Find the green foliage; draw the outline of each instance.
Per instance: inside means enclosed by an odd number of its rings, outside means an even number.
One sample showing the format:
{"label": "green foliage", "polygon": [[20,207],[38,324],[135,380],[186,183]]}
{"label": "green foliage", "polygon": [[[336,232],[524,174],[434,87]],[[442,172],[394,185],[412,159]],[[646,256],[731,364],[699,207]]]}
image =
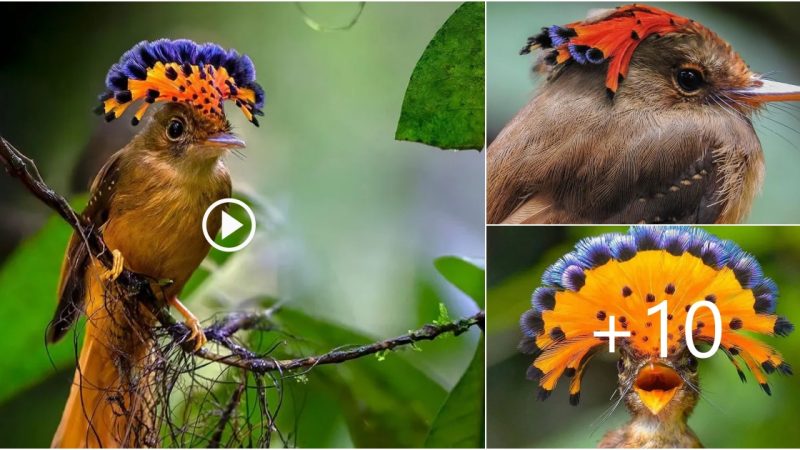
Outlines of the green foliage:
{"label": "green foliage", "polygon": [[64,367],[73,357],[72,335],[68,334],[61,343],[49,347],[49,354],[44,342],[45,330],[55,310],[57,303],[56,293],[61,264],[71,229],[60,217],[52,216],[41,230],[18,247],[5,263],[0,273],[0,315],[3,319],[3,331],[2,352],[5,363],[0,366],[0,401],[7,399],[18,391],[41,381],[48,375],[54,373],[53,365]]}
{"label": "green foliage", "polygon": [[[419,447],[424,440],[438,407],[445,400],[446,392],[440,385],[406,360],[414,354],[406,355],[402,350],[384,354],[382,358],[363,358],[336,365],[317,366],[309,375],[309,385],[321,387],[337,400],[338,408],[329,410],[328,414],[341,417],[347,425],[353,444],[360,447]],[[302,336],[302,340],[289,340],[287,345],[279,347],[274,356],[278,358],[293,358],[324,353],[339,346],[364,344],[374,341],[375,337],[366,337],[343,326],[284,307],[275,318],[282,329],[293,336]],[[284,413],[279,419],[279,426],[291,427],[295,417]],[[303,415],[311,409],[308,405],[300,414],[301,430],[306,420]],[[263,345],[268,349],[274,342],[265,341]],[[420,347],[437,344],[434,343],[421,343]]]}
{"label": "green foliage", "polygon": [[428,45],[418,62],[411,76],[404,100],[395,139],[419,142],[445,149],[483,149],[484,142],[484,4],[480,2],[467,2],[457,9],[438,31]]}
{"label": "green foliage", "polygon": [[432,323],[439,325],[447,323],[451,321],[446,305],[443,303],[439,303],[439,314],[437,318]]}
{"label": "green foliage", "polygon": [[471,363],[457,384],[453,389],[435,418],[425,442],[425,447],[432,448],[469,448],[484,447],[484,372],[484,341],[482,337]]}
{"label": "green foliage", "polygon": [[482,261],[456,256],[445,256],[436,259],[434,263],[438,271],[451,283],[472,298],[480,309],[484,307],[485,294],[484,283],[485,273],[484,262]]}

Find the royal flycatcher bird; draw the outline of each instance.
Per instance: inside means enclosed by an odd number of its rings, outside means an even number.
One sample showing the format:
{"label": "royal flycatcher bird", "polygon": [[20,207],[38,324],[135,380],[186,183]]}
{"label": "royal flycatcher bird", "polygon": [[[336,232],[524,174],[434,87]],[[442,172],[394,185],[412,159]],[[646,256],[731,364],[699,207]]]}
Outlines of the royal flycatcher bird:
{"label": "royal flycatcher bird", "polygon": [[540,50],[536,70],[546,78],[531,101],[510,121],[489,147],[487,158],[487,220],[491,223],[737,223],[746,216],[764,177],[764,156],[750,116],[767,102],[800,100],[800,87],[771,81],[752,71],[728,43],[706,27],[694,21],[656,8],[637,4],[597,12],[584,21],[545,28],[526,43],[522,54]]}
{"label": "royal flycatcher bird", "polygon": [[[776,372],[786,375],[792,374],[790,366],[777,351],[753,337],[753,333],[786,336],[795,328],[787,319],[776,314],[777,286],[765,276],[757,260],[734,243],[722,240],[702,230],[688,227],[638,226],[623,234],[608,234],[583,240],[544,272],[541,286],[533,292],[532,307],[521,318],[522,339],[520,350],[535,357],[526,375],[539,383],[538,399],[547,399],[562,377],[569,383],[569,403],[578,406],[586,364],[597,354],[610,351],[613,342],[618,371],[618,398],[624,402],[631,415],[630,421],[619,429],[608,432],[601,440],[600,447],[649,448],[701,447],[700,441],[686,423],[701,394],[697,371],[699,357],[716,357],[696,352],[715,352],[728,357],[744,383],[746,379],[742,366],[746,366],[764,391],[772,395],[766,375]],[[604,334],[613,330],[626,336]]]}
{"label": "royal flycatcher bird", "polygon": [[[223,102],[232,99],[250,121],[258,126],[255,116],[262,113],[264,91],[255,81],[255,68],[249,57],[211,43],[199,45],[189,40],[162,40],[138,43],[111,67],[106,79],[107,91],[101,95],[100,111],[108,121],[118,118],[132,105],[140,104],[131,122],[137,126],[150,104],[165,103],[130,142],[109,159],[92,183],[90,200],[81,217],[85,224],[100,231],[106,247],[114,256],[113,268],[107,269],[92,257],[81,239],[73,234],[67,249],[61,274],[58,308],[48,330],[47,341],[55,342],[62,338],[82,312],[87,316],[84,341],[67,404],[52,443],[53,447],[118,447],[157,446],[158,430],[142,396],[137,394],[137,385],[145,383],[146,374],[140,373],[154,342],[144,330],[155,322],[150,316],[132,317],[137,305],[121,305],[127,298],[117,294],[113,282],[124,268],[163,283],[153,290],[184,317],[197,350],[206,342],[197,319],[177,298],[182,288],[209,251],[209,243],[204,239],[201,224],[204,213],[214,201],[231,196],[231,180],[222,158],[230,150],[244,147],[244,142],[232,134],[223,109]],[[212,215],[208,222],[209,233],[215,235],[221,224],[221,217]]]}

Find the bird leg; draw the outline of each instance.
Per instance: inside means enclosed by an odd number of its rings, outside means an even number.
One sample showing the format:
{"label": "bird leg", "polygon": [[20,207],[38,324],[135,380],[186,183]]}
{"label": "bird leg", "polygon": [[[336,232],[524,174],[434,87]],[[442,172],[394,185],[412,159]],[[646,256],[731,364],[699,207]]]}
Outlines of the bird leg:
{"label": "bird leg", "polygon": [[106,281],[113,282],[119,277],[122,272],[124,268],[124,259],[120,251],[115,248],[112,252],[113,260],[112,267],[101,274],[101,280]]}
{"label": "bird leg", "polygon": [[204,346],[207,340],[198,320],[189,309],[184,306],[176,296],[172,296],[168,298],[168,304],[176,309],[185,319],[185,324],[191,331],[189,338],[195,342],[194,350],[195,352]]}

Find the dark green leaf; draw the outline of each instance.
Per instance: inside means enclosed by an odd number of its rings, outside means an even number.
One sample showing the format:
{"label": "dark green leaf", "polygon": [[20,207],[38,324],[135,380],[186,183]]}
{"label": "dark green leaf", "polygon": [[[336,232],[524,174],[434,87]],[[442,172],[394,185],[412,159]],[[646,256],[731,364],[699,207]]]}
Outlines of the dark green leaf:
{"label": "dark green leaf", "polygon": [[5,363],[0,366],[0,402],[19,390],[41,381],[54,372],[50,358],[56,366],[64,366],[74,359],[73,335],[69,333],[59,344],[49,346],[50,356],[44,342],[45,331],[57,305],[57,285],[64,253],[72,229],[60,217],[52,216],[38,232],[20,245],[8,259],[0,271],[0,315],[3,319],[4,334],[9,338],[3,340],[3,358]]}
{"label": "dark green leaf", "polygon": [[437,269],[447,280],[469,296],[476,302],[479,308],[484,309],[485,291],[485,271],[482,260],[477,260],[456,256],[445,256],[435,259],[434,264]]}
{"label": "dark green leaf", "polygon": [[484,4],[480,2],[467,2],[458,8],[437,32],[424,51],[413,72],[406,92],[396,133],[396,139],[423,143],[445,149],[483,149],[484,142]]}
{"label": "dark green leaf", "polygon": [[425,442],[425,447],[444,448],[484,448],[484,339],[481,338],[472,361],[459,381],[450,393],[437,415],[433,423],[429,434]]}

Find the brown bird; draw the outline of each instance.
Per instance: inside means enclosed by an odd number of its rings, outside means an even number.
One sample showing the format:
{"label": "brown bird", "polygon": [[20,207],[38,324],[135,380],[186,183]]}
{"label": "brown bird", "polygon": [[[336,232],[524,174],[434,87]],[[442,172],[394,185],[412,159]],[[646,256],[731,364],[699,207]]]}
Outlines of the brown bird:
{"label": "brown bird", "polygon": [[[774,373],[790,375],[793,371],[780,353],[757,339],[756,334],[786,336],[795,329],[789,320],[776,314],[777,288],[775,282],[765,276],[757,260],[731,241],[724,241],[702,230],[683,226],[637,226],[624,233],[613,233],[584,239],[543,273],[541,286],[533,292],[531,309],[522,314],[520,351],[534,356],[526,376],[539,384],[538,398],[543,401],[549,397],[560,379],[569,384],[569,403],[577,407],[585,380],[585,368],[597,353],[611,352],[617,356],[618,379],[615,406],[624,403],[630,414],[630,422],[605,434],[598,446],[613,448],[664,448],[701,447],[701,442],[686,422],[702,395],[697,372],[699,359],[726,356],[744,383],[746,367],[767,395],[772,395],[767,376]],[[716,381],[710,376],[703,383],[713,385]]]}
{"label": "brown bird", "polygon": [[[203,237],[201,222],[205,211],[214,201],[231,196],[231,178],[221,158],[231,149],[243,147],[245,143],[232,134],[221,103],[228,99],[234,100],[253,123],[263,104],[263,89],[256,83],[253,65],[248,57],[212,44],[199,45],[187,40],[140,42],[109,70],[106,93],[101,96],[101,111],[109,121],[119,117],[129,105],[144,99],[132,122],[138,124],[150,103],[166,102],[134,139],[111,157],[94,180],[88,205],[81,220],[101,232],[105,245],[115,258],[110,270],[94,259],[78,235],[73,235],[66,251],[59,288],[59,305],[46,335],[49,343],[61,339],[82,312],[87,316],[84,341],[69,398],[52,443],[53,447],[133,447],[158,445],[158,430],[146,397],[148,374],[142,372],[155,342],[148,330],[155,320],[136,305],[128,304],[113,283],[124,268],[155,280],[156,292],[164,302],[175,308],[186,320],[197,350],[207,342],[197,319],[177,298],[182,288],[209,251],[210,244]],[[215,235],[221,224],[219,215],[211,215],[208,222],[209,233]]]}
{"label": "brown bird", "polygon": [[522,54],[541,49],[536,68],[546,79],[531,101],[514,117],[490,145],[487,157],[487,219],[489,223],[737,223],[745,218],[764,177],[764,156],[750,116],[767,102],[800,100],[800,87],[771,81],[752,71],[730,45],[702,24],[646,5],[629,5],[593,14],[585,21],[541,29],[542,33],[530,38]]}

